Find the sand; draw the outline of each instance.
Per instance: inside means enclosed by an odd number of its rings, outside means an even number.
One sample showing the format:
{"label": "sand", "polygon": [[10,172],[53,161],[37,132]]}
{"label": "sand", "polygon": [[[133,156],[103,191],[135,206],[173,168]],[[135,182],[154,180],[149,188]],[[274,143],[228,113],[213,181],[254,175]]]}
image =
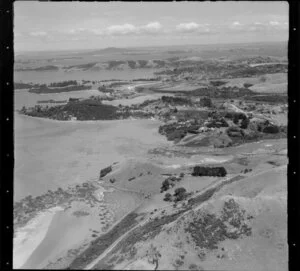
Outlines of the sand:
{"label": "sand", "polygon": [[21,268],[22,266],[27,260],[43,240],[47,234],[48,229],[57,211],[62,210],[58,206],[48,210],[40,214],[30,221],[26,226],[21,229],[16,231],[16,237],[14,238],[13,261],[13,268]]}

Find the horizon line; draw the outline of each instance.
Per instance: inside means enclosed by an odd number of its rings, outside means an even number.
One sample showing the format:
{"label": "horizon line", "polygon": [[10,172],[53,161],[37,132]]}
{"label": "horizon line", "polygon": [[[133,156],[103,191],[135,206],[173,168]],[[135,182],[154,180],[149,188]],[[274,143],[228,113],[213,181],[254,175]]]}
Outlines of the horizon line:
{"label": "horizon line", "polygon": [[118,49],[125,49],[136,48],[134,49],[143,48],[147,48],[168,47],[173,47],[194,46],[198,46],[219,45],[224,45],[253,44],[259,44],[264,43],[262,44],[271,43],[288,43],[288,40],[283,40],[281,41],[264,41],[244,42],[233,42],[225,43],[227,42],[221,43],[210,43],[194,44],[174,45],[156,45],[150,46],[152,45],[142,46],[132,46],[120,47],[110,46],[101,48],[97,47],[98,48],[83,49],[85,48],[74,49],[68,50],[70,49],[52,50],[36,50],[20,51],[16,51],[14,48],[14,54],[19,53],[17,54],[32,53],[38,53],[45,52],[43,53],[50,52],[64,52],[85,51],[102,50],[111,48]]}

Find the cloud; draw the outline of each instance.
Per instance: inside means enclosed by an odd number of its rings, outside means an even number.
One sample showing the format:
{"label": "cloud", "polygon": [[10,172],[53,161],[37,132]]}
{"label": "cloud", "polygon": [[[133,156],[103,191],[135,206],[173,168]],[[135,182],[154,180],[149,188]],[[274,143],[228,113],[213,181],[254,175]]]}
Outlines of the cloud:
{"label": "cloud", "polygon": [[232,23],[232,26],[241,26],[242,24],[238,21],[236,21]]}
{"label": "cloud", "polygon": [[243,29],[245,25],[239,22],[239,21],[236,21],[232,22],[229,26],[229,28],[233,30],[234,32],[235,30],[239,31]]}
{"label": "cloud", "polygon": [[182,23],[178,24],[175,28],[177,32],[179,32],[183,34],[195,34],[197,35],[202,34],[206,35],[207,34],[211,34],[215,32],[216,31],[213,31],[209,28],[209,24],[205,23],[206,24],[200,24],[193,22],[189,22],[191,23]]}
{"label": "cloud", "polygon": [[128,24],[118,25],[114,25],[110,26],[106,29],[106,33],[108,34],[115,35],[125,35],[130,34],[137,33],[138,29],[136,26],[126,23]]}
{"label": "cloud", "polygon": [[241,23],[237,21],[228,25],[227,31],[230,32],[234,33],[243,32],[270,32],[286,30],[289,27],[283,22],[276,21],[252,22],[254,23],[241,24]]}
{"label": "cloud", "polygon": [[270,21],[269,23],[270,25],[275,26],[279,25],[281,24],[277,21]]}
{"label": "cloud", "polygon": [[192,22],[188,23],[181,23],[176,26],[176,30],[183,32],[192,32],[198,30],[200,26],[199,24]]}
{"label": "cloud", "polygon": [[44,37],[48,35],[47,32],[41,31],[35,31],[37,32],[32,32],[28,33],[31,35],[29,36],[40,37]]}
{"label": "cloud", "polygon": [[158,31],[162,30],[162,25],[158,22],[151,22],[147,24],[148,25],[141,26],[140,30],[142,31],[151,32],[160,32]]}
{"label": "cloud", "polygon": [[68,33],[73,34],[78,34],[83,33],[88,31],[88,29],[84,28],[78,28],[76,29],[72,29],[68,31]]}

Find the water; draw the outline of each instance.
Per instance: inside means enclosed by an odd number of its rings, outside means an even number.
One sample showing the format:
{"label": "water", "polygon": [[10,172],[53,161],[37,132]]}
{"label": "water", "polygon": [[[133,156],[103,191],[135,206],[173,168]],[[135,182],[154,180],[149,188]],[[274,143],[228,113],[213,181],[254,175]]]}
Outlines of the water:
{"label": "water", "polygon": [[152,69],[139,69],[135,70],[115,70],[111,71],[107,70],[93,71],[79,71],[65,72],[61,70],[55,71],[22,71],[14,73],[14,81],[17,82],[21,81],[26,83],[30,82],[35,83],[44,83],[48,84],[49,83],[62,81],[69,80],[91,80],[89,81],[114,79],[123,80],[128,80],[153,77],[156,70]]}
{"label": "water", "polygon": [[[58,93],[42,94],[31,93],[27,90],[19,90],[15,91],[14,100],[14,106],[15,110],[20,110],[23,106],[27,107],[31,107],[37,105],[37,101],[44,100],[49,100],[51,99],[60,101],[64,100],[68,100],[70,97],[75,98],[88,98],[91,96],[99,96],[103,95],[103,93],[99,91],[94,89],[95,90],[90,90],[74,91]],[[57,104],[52,104],[55,105],[59,105]],[[42,105],[44,104],[39,104]]]}

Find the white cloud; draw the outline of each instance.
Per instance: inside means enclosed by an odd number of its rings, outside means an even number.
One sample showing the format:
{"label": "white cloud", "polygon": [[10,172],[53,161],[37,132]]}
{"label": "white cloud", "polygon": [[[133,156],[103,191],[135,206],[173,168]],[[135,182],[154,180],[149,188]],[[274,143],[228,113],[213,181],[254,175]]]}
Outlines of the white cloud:
{"label": "white cloud", "polygon": [[28,33],[32,36],[37,37],[43,37],[47,36],[47,32],[41,31],[37,31],[36,32],[32,32]]}
{"label": "white cloud", "polygon": [[143,30],[151,32],[157,32],[161,30],[162,29],[162,25],[158,22],[151,22],[146,25],[141,27],[140,29]]}
{"label": "white cloud", "polygon": [[184,32],[192,32],[198,30],[200,27],[200,25],[196,23],[192,22],[188,23],[183,23],[179,24],[176,26],[176,30]]}
{"label": "white cloud", "polygon": [[138,29],[137,27],[131,24],[125,24],[121,25],[113,25],[107,28],[106,30],[107,34],[116,35],[124,35],[129,34],[136,33]]}
{"label": "white cloud", "polygon": [[78,28],[76,29],[72,29],[68,31],[70,34],[77,34],[82,33],[88,31],[87,29],[83,28]]}
{"label": "white cloud", "polygon": [[234,26],[241,26],[241,23],[238,21],[236,21],[231,24]]}
{"label": "white cloud", "polygon": [[270,21],[269,23],[270,25],[275,26],[279,25],[281,24],[277,21]]}

